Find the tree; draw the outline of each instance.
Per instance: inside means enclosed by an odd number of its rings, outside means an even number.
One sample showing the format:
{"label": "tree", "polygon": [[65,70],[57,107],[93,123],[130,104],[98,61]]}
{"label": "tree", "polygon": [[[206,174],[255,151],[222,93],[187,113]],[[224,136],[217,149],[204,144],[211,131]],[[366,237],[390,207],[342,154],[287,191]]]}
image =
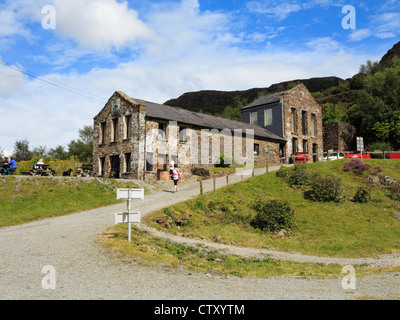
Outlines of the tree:
{"label": "tree", "polygon": [[362,74],[366,75],[370,74],[374,74],[379,71],[379,63],[377,62],[373,62],[370,60],[368,60],[366,64],[367,65],[361,65],[360,68],[359,73]]}
{"label": "tree", "polygon": [[39,147],[35,147],[32,152],[32,158],[48,158],[47,147],[45,146],[37,146]]}
{"label": "tree", "polygon": [[381,141],[387,142],[396,147],[400,147],[399,128],[399,115],[398,111],[400,106],[400,58],[396,57],[392,60],[392,66],[379,71],[375,70],[375,64],[370,63],[365,69],[367,73],[363,82],[363,89],[359,95],[357,104],[348,110],[348,114],[351,121],[358,129],[358,133],[366,138],[368,142]]}
{"label": "tree", "polygon": [[79,130],[79,135],[80,139],[76,140],[72,140],[68,145],[68,151],[71,156],[76,156],[79,161],[91,163],[93,160],[93,128],[90,126],[85,126]]}
{"label": "tree", "polygon": [[323,123],[335,122],[340,121],[344,121],[346,116],[346,112],[342,110],[339,106],[331,103],[327,103],[324,107],[323,119]]}
{"label": "tree", "polygon": [[31,159],[32,157],[32,153],[29,149],[29,141],[26,139],[22,140],[20,140],[15,142],[14,147],[14,155],[15,159],[17,162],[22,161],[27,161]]}
{"label": "tree", "polygon": [[63,146],[60,145],[55,148],[50,149],[49,154],[52,157],[59,160],[66,160],[69,158],[69,154],[65,149]]}

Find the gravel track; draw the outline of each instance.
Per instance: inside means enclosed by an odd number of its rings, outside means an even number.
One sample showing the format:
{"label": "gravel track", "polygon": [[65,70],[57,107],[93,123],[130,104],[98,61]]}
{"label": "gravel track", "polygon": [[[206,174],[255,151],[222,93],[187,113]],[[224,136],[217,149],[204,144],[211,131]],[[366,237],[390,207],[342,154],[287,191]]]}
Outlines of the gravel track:
{"label": "gravel track", "polygon": [[[319,279],[308,277],[271,277],[259,279],[217,275],[211,272],[205,273],[191,272],[183,268],[173,269],[161,266],[155,267],[139,266],[127,258],[107,252],[98,241],[98,237],[110,226],[114,224],[114,214],[125,209],[126,203],[26,224],[0,229],[0,300],[31,299],[88,299],[179,300],[272,300],[323,299],[346,300],[368,297],[379,299],[400,299],[400,272],[356,278],[356,290],[342,289],[342,278],[332,279]],[[199,194],[198,183],[182,185],[180,191],[174,194],[169,191],[173,188],[169,182],[168,189],[153,191],[142,200],[135,201],[134,206],[144,215],[163,207],[189,199]],[[315,262],[330,263],[335,262],[321,258],[262,250],[247,249],[213,244],[204,244],[219,249],[224,249],[236,254],[255,256],[268,254],[272,257],[303,262],[311,260]],[[49,264],[56,269],[56,288],[47,290],[42,288],[42,280],[46,275],[41,269]],[[399,264],[399,256],[383,256],[378,259],[363,262],[384,265]],[[194,239],[174,237],[163,234],[175,241],[196,244]],[[361,262],[346,260],[335,260],[345,265]]]}

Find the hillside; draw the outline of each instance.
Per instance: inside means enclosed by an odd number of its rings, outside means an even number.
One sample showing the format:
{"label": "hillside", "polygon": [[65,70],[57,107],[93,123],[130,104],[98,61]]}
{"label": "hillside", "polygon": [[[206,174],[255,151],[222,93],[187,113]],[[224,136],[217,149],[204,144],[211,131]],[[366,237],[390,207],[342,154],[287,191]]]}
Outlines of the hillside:
{"label": "hillside", "polygon": [[248,104],[256,99],[261,95],[269,94],[289,89],[298,83],[302,83],[307,87],[310,92],[320,92],[347,82],[339,77],[325,77],[321,78],[301,79],[283,82],[263,88],[256,88],[240,91],[225,91],[207,90],[196,92],[192,92],[186,93],[176,99],[172,99],[165,102],[164,104],[183,108],[192,111],[198,112],[200,111],[214,115],[222,114],[224,110],[227,106],[234,106],[237,100],[246,101]]}
{"label": "hillside", "polygon": [[[175,106],[194,111],[229,117],[231,113],[224,115],[224,110],[229,107],[239,109],[240,105],[250,103],[262,95],[283,91],[298,83],[303,83],[314,96],[318,102],[323,106],[328,103],[338,105],[345,110],[351,106],[357,103],[358,96],[362,85],[361,85],[363,74],[356,74],[351,78],[346,80],[336,77],[327,77],[293,80],[274,84],[269,87],[261,88],[256,88],[240,91],[225,91],[207,90],[196,92],[188,92],[177,98],[169,100],[164,103],[171,106]],[[390,66],[393,57],[400,56],[400,41],[383,56],[378,66],[381,70]],[[234,113],[237,119],[238,112]]]}

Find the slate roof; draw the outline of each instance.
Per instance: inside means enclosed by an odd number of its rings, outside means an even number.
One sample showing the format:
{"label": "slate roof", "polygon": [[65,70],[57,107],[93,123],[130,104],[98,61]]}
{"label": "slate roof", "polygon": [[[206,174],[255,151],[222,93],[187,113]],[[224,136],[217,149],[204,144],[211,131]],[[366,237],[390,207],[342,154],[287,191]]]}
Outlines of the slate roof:
{"label": "slate roof", "polygon": [[265,105],[273,103],[279,102],[282,94],[286,93],[288,91],[282,91],[284,92],[280,92],[268,95],[263,96],[257,99],[243,108],[241,109],[243,110],[251,108],[258,106]]}
{"label": "slate roof", "polygon": [[241,122],[204,114],[193,112],[182,108],[159,104],[139,99],[136,99],[128,97],[122,92],[117,92],[124,98],[132,103],[140,104],[146,106],[146,116],[149,117],[171,121],[176,121],[180,123],[197,126],[203,128],[223,130],[226,129],[232,130],[242,129],[244,134],[246,129],[250,129],[254,130],[254,135],[257,137],[278,141],[286,142],[287,141],[273,133],[261,127]]}

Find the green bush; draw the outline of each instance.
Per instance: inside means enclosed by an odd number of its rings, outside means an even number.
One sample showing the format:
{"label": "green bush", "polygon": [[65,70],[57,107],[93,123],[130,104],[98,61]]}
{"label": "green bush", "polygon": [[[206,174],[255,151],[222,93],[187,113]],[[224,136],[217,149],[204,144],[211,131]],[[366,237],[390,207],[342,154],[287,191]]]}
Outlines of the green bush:
{"label": "green bush", "polygon": [[396,182],[391,185],[389,190],[390,194],[390,196],[393,200],[400,201],[400,183]]}
{"label": "green bush", "polygon": [[253,206],[253,208],[257,213],[256,217],[251,221],[251,225],[255,228],[268,232],[273,232],[281,230],[281,229],[290,230],[295,226],[295,218],[294,211],[289,203],[285,201],[279,200],[269,200],[261,199],[256,202]]}
{"label": "green bush", "polygon": [[371,189],[366,187],[359,187],[353,199],[354,202],[363,203],[367,203],[370,201],[371,197]]}
{"label": "green bush", "polygon": [[319,176],[315,177],[311,183],[311,189],[304,193],[305,198],[313,201],[326,202],[339,202],[343,201],[343,191],[342,182],[339,177],[333,176],[327,175],[329,176]]}
{"label": "green bush", "polygon": [[287,168],[281,167],[280,169],[276,171],[276,176],[282,178],[287,178],[290,174],[290,170]]}
{"label": "green bush", "polygon": [[292,185],[308,185],[310,181],[310,179],[309,175],[307,171],[306,164],[304,163],[296,163],[293,170],[292,171],[289,176],[289,184]]}
{"label": "green bush", "polygon": [[[374,142],[368,146],[368,151],[372,152],[377,151],[393,151],[394,149],[390,143],[384,142]],[[383,154],[375,154],[370,156],[373,158],[380,159],[383,159]]]}
{"label": "green bush", "polygon": [[219,164],[216,164],[216,167],[221,167],[225,168],[230,167],[233,163],[233,158],[228,156],[222,155],[220,155],[219,162]]}

